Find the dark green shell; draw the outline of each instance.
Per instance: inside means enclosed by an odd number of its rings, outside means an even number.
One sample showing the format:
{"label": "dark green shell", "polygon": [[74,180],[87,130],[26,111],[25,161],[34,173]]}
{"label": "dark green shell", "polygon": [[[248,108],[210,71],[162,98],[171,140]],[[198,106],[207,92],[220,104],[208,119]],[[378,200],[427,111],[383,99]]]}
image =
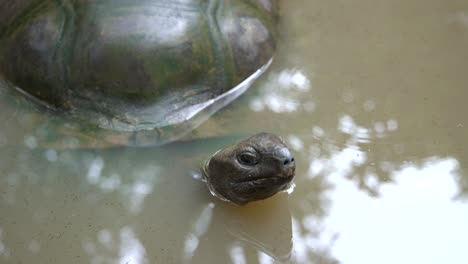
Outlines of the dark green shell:
{"label": "dark green shell", "polygon": [[65,111],[108,130],[126,132],[143,131],[147,134],[156,129],[167,128],[171,131],[168,135],[192,128],[212,113],[234,99],[250,85],[251,81],[263,72],[271,60],[275,46],[275,32],[277,16],[277,0],[76,0],[0,0],[0,77],[10,86],[61,112]]}

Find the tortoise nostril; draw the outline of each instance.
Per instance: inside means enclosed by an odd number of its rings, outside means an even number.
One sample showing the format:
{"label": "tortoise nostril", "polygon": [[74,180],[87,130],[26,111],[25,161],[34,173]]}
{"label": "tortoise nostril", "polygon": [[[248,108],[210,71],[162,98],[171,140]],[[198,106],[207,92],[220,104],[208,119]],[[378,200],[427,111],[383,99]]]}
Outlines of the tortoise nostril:
{"label": "tortoise nostril", "polygon": [[283,165],[284,165],[286,166],[294,162],[294,158],[293,157],[289,157],[285,159],[284,158]]}
{"label": "tortoise nostril", "polygon": [[275,154],[274,154],[280,163],[281,164],[286,168],[288,168],[292,166],[294,166],[294,158],[293,156],[287,147],[282,147],[277,149],[276,148]]}

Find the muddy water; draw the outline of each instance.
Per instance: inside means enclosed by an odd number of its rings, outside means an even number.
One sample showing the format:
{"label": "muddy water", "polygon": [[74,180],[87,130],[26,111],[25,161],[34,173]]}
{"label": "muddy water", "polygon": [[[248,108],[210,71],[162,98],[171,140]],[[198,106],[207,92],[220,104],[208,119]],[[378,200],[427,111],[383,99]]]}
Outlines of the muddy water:
{"label": "muddy water", "polygon": [[[193,133],[195,139],[154,149],[59,150],[39,148],[29,124],[39,121],[30,117],[27,110],[2,106],[0,117],[2,122],[0,160],[0,263],[369,263],[467,263],[466,248],[468,241],[468,153],[468,120],[466,99],[468,95],[468,5],[465,1],[445,0],[383,1],[326,1],[297,0],[282,2],[282,40],[273,67],[247,94],[217,114]],[[281,135],[294,151],[298,166],[295,189],[291,194],[283,193],[265,201],[242,207],[230,206],[211,197],[202,183],[196,179],[198,165],[215,150],[242,137],[260,131],[269,131]]]}

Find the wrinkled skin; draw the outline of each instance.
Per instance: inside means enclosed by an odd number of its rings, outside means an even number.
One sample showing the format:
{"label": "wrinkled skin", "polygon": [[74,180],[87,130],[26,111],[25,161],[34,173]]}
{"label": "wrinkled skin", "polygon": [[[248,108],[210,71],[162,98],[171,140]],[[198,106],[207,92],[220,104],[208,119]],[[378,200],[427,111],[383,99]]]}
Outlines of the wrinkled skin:
{"label": "wrinkled skin", "polygon": [[203,169],[204,177],[211,192],[216,196],[224,200],[232,202],[241,205],[253,201],[265,199],[287,188],[294,176],[295,170],[295,161],[289,149],[278,136],[266,133],[260,133],[217,152],[205,165]]}

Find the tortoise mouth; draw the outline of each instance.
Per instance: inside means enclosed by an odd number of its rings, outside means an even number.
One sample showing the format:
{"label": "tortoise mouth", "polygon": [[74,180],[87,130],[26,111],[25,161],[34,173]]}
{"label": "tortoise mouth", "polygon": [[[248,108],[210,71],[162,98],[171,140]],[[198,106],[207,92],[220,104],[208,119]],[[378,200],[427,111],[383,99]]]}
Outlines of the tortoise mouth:
{"label": "tortoise mouth", "polygon": [[265,199],[285,190],[289,188],[294,177],[294,174],[287,174],[289,175],[267,176],[244,179],[238,182],[234,183],[233,190],[235,191],[231,194],[238,202],[236,203],[242,204],[250,201],[261,200]]}
{"label": "tortoise mouth", "polygon": [[248,183],[252,183],[256,185],[260,185],[273,184],[277,183],[279,185],[292,181],[294,177],[294,172],[290,172],[285,175],[271,176],[264,176],[250,177],[236,181],[235,183],[242,184]]}

